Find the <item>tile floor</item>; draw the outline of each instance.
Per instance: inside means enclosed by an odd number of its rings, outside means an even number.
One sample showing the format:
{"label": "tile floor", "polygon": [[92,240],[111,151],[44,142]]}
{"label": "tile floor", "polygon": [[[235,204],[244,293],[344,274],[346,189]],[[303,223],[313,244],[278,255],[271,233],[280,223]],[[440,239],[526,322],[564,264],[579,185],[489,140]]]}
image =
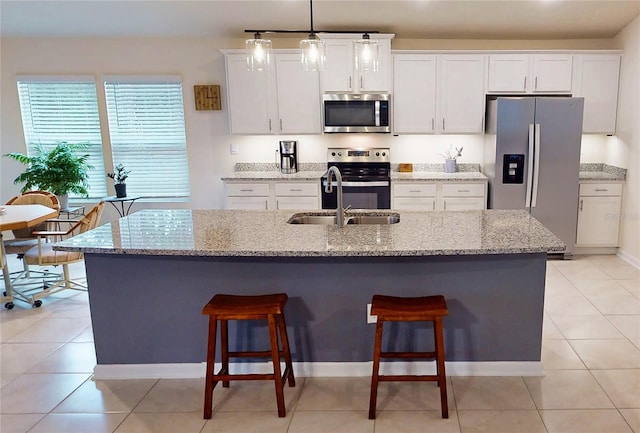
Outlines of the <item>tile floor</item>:
{"label": "tile floor", "polygon": [[1,362],[0,429],[1,433],[113,433],[174,433],[255,432],[322,433],[339,432],[358,433],[447,432],[474,433],[607,433],[640,432],[640,272],[616,256],[588,256],[569,261],[548,261],[543,350],[544,377],[449,377],[450,419],[440,419],[438,392],[433,383],[380,383],[377,421],[367,420],[369,378],[298,378],[296,388],[286,388],[287,418],[277,418],[272,383],[235,382],[229,390],[216,389],[214,399],[216,404],[212,421],[202,420],[203,380],[129,380],[93,381],[92,372],[95,362],[88,305],[86,294],[74,292],[45,300],[43,307],[34,310],[19,301],[15,309],[0,311]]}

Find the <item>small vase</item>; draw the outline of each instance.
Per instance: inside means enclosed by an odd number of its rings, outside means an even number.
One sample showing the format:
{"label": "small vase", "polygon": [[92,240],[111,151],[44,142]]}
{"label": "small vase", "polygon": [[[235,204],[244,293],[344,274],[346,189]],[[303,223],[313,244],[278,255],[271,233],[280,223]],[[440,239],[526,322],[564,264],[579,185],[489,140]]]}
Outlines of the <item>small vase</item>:
{"label": "small vase", "polygon": [[127,196],[126,189],[126,184],[122,183],[124,184],[116,184],[114,185],[116,192],[116,197],[119,198],[123,198]]}
{"label": "small vase", "polygon": [[446,159],[445,162],[445,173],[453,173],[457,172],[457,167],[456,160],[454,159]]}

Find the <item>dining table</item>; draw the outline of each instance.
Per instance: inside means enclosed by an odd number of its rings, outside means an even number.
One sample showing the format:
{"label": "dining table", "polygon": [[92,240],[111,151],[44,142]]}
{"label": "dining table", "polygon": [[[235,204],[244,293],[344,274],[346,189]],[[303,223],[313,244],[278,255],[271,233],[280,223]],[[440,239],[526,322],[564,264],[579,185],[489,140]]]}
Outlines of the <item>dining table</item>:
{"label": "dining table", "polygon": [[0,206],[0,264],[2,269],[4,284],[4,288],[2,294],[2,304],[8,309],[13,309],[13,290],[9,267],[4,246],[3,235],[5,231],[27,228],[35,226],[49,219],[54,218],[58,215],[58,210],[39,204],[30,204],[28,205],[6,205]]}

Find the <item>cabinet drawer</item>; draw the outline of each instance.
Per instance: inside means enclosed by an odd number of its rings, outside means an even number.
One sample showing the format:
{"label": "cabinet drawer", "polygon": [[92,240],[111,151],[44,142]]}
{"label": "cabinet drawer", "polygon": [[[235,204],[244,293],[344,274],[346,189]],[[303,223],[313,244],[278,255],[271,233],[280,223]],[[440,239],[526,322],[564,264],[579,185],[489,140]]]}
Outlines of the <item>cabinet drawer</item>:
{"label": "cabinet drawer", "polygon": [[284,182],[275,183],[275,196],[318,196],[319,183],[298,183]]}
{"label": "cabinet drawer", "polygon": [[436,210],[436,198],[418,198],[400,197],[394,199],[393,209],[398,210],[404,210],[427,211]]}
{"label": "cabinet drawer", "polygon": [[269,197],[269,183],[226,183],[225,186],[226,196],[264,196]]}
{"label": "cabinet drawer", "polygon": [[442,195],[448,197],[480,197],[484,196],[485,189],[485,185],[480,183],[446,183],[442,185]]}
{"label": "cabinet drawer", "polygon": [[622,183],[604,183],[600,184],[596,183],[580,183],[579,196],[620,196],[622,193]]}
{"label": "cabinet drawer", "polygon": [[394,196],[405,197],[436,197],[436,183],[404,183],[402,184],[393,184],[393,191]]}

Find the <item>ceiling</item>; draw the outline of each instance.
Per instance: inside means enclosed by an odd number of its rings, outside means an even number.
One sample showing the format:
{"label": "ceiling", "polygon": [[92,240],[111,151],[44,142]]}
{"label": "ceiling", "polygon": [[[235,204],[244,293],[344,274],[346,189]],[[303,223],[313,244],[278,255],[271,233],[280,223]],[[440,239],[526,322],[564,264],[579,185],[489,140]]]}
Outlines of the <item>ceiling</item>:
{"label": "ceiling", "polygon": [[[585,39],[613,37],[640,13],[640,0],[538,0],[530,1],[508,0],[491,1],[473,0],[315,0],[313,4],[314,28],[321,30],[378,30],[382,33],[395,33],[397,38],[408,39]],[[175,0],[44,0],[0,0],[0,36],[204,36],[220,38],[245,38],[244,29],[286,29],[309,30],[309,0],[201,0],[197,1]]]}

